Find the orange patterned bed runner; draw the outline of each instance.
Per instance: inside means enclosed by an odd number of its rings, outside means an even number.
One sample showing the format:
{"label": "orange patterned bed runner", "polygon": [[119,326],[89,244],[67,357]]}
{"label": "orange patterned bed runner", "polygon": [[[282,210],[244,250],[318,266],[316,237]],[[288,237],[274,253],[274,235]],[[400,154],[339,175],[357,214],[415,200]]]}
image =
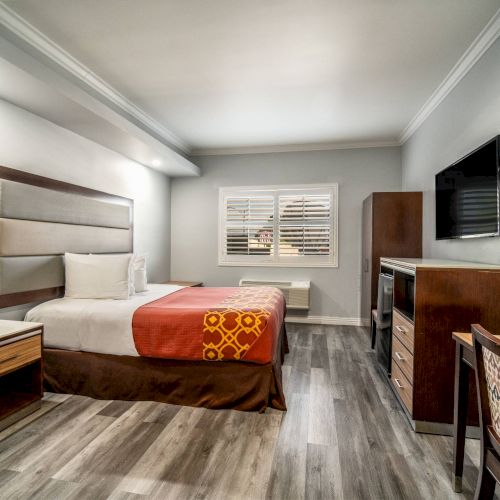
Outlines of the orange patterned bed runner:
{"label": "orange patterned bed runner", "polygon": [[139,308],[135,313],[133,319],[133,332],[136,348],[141,356],[171,359],[217,361],[242,360],[263,364],[272,362],[276,354],[279,335],[284,316],[284,297],[279,289],[268,287],[256,287],[254,288],[185,288]]}
{"label": "orange patterned bed runner", "polygon": [[269,320],[276,307],[283,307],[283,295],[278,289],[266,287],[257,287],[253,288],[242,288],[205,313],[204,322],[203,359],[211,361],[232,359],[237,360],[243,359],[245,355],[266,330],[269,325]]}

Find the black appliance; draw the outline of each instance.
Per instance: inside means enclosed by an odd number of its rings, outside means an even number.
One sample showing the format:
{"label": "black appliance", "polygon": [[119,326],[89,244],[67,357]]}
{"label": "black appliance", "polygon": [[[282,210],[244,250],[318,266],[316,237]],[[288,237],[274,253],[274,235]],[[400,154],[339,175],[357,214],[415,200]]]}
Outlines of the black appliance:
{"label": "black appliance", "polygon": [[379,274],[377,305],[377,328],[375,348],[377,361],[386,374],[391,374],[392,337],[392,317],[393,295],[393,276],[386,273]]}
{"label": "black appliance", "polygon": [[499,170],[500,162],[500,136],[497,136],[436,175],[435,179],[436,213],[436,239],[468,238],[486,236],[498,236],[500,232]]}

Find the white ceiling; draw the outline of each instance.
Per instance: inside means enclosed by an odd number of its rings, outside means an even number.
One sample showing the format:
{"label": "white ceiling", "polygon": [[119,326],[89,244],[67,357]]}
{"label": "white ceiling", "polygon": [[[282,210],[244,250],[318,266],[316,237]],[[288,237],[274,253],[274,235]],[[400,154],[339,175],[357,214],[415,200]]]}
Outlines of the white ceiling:
{"label": "white ceiling", "polygon": [[201,0],[179,1],[153,0],[16,0],[4,2],[12,9],[195,150],[278,145],[396,141],[402,131],[499,8],[500,0]]}

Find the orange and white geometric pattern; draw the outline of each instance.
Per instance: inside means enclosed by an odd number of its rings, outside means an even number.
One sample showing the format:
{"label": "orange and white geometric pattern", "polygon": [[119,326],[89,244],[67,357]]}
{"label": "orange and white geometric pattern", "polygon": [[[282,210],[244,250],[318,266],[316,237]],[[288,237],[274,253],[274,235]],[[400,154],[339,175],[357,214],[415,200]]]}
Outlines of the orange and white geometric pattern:
{"label": "orange and white geometric pattern", "polygon": [[500,436],[500,357],[491,351],[484,347],[482,347],[482,352],[483,356],[488,395],[493,428]]}
{"label": "orange and white geometric pattern", "polygon": [[241,360],[247,351],[262,334],[267,326],[269,317],[281,297],[281,291],[275,288],[267,287],[242,287],[239,291],[228,297],[204,314],[204,322],[203,359],[208,361]]}

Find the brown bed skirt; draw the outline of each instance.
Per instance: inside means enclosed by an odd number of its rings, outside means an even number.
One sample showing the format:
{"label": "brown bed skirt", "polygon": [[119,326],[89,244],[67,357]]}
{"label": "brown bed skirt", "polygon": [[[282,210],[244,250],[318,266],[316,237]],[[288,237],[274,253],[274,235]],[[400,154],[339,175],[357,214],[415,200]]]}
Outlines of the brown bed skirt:
{"label": "brown bed skirt", "polygon": [[141,401],[155,401],[173,404],[218,409],[232,409],[263,412],[268,406],[280,410],[286,410],[286,406],[282,383],[281,365],[288,347],[285,329],[283,323],[278,351],[274,363],[262,365],[251,363],[230,361],[224,362],[190,361],[181,361],[129,356],[122,356],[44,348],[44,386],[47,391],[59,393],[84,395],[95,399]]}

